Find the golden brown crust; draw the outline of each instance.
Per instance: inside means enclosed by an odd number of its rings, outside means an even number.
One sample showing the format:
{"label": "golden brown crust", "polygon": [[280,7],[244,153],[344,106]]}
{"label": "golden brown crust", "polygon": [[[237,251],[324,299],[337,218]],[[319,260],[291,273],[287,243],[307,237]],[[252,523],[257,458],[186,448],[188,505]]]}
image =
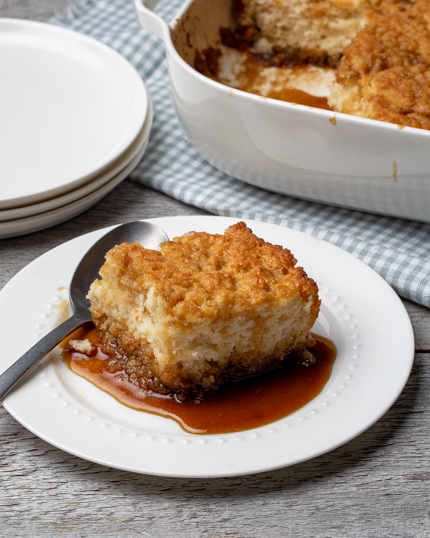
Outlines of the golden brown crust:
{"label": "golden brown crust", "polygon": [[351,95],[351,99],[345,99],[339,110],[401,125],[430,129],[430,0],[419,0],[412,2],[401,0],[384,0],[376,6],[369,22],[364,29],[360,31],[349,46],[345,48],[337,74],[337,83],[346,91],[355,86],[359,91]]}
{"label": "golden brown crust", "polygon": [[[287,300],[297,293],[306,300],[309,295],[317,291],[316,284],[308,278],[303,269],[295,267],[296,261],[289,250],[265,242],[257,237],[241,222],[227,229],[225,235],[213,235],[203,232],[194,232],[162,244],[161,252],[145,249],[139,244],[124,243],[113,248],[107,255],[107,264],[118,267],[118,278],[123,286],[137,293],[151,286],[164,301],[172,321],[180,323],[195,323],[204,318],[229,317],[257,306],[270,300]],[[106,267],[100,271],[103,277]]]}

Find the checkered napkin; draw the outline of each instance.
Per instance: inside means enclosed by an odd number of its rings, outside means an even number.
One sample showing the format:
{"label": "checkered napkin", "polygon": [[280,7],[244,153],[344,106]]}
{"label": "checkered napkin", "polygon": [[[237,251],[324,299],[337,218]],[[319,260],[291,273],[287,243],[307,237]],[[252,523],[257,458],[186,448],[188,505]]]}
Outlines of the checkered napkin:
{"label": "checkered napkin", "polygon": [[[354,255],[376,270],[401,296],[430,307],[430,225],[368,214],[295,199],[265,191],[223,174],[204,160],[189,142],[176,117],[170,91],[163,44],[160,40],[141,29],[132,0],[82,0],[54,18],[52,22],[89,35],[116,49],[134,66],[142,77],[152,98],[154,109],[154,122],[149,145],[144,158],[131,175],[133,180],[158,190],[176,199],[219,215],[254,219],[274,223],[307,233],[332,243]],[[172,19],[184,0],[162,0],[155,11],[167,21]]]}

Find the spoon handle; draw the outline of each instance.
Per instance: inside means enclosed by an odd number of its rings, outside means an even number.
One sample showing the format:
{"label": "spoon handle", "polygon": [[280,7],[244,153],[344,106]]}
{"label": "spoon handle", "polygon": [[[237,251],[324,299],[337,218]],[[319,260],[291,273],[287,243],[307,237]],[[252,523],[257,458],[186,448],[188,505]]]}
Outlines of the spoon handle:
{"label": "spoon handle", "polygon": [[4,373],[0,375],[0,403],[6,395],[23,376],[28,372],[57,345],[75,330],[90,321],[88,318],[73,315],[41,339],[31,348],[7,369]]}

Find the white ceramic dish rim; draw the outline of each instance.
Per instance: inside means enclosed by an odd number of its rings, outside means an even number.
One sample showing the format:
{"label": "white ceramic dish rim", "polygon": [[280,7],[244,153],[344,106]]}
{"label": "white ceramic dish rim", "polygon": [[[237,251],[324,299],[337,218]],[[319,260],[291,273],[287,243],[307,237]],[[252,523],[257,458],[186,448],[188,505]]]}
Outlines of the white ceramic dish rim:
{"label": "white ceramic dish rim", "polygon": [[46,23],[21,19],[0,18],[0,23],[14,26],[18,24],[30,28],[38,28],[59,36],[68,35],[71,39],[75,39],[88,44],[94,49],[100,50],[104,57],[112,57],[128,72],[129,80],[134,86],[135,90],[139,91],[142,102],[141,111],[135,114],[132,124],[128,126],[127,132],[122,133],[122,137],[114,149],[100,161],[80,177],[51,189],[30,193],[14,198],[0,200],[0,209],[10,208],[42,201],[60,195],[65,192],[72,190],[89,181],[106,170],[114,161],[121,158],[138,135],[145,121],[147,113],[147,93],[145,85],[136,70],[125,58],[112,48],[88,36],[63,27],[51,25]]}
{"label": "white ceramic dish rim", "polygon": [[[408,378],[413,361],[414,343],[410,321],[400,299],[379,275],[354,257],[334,246],[302,233],[266,223],[247,221],[257,234],[269,240],[289,247],[319,285],[323,306],[317,332],[331,336],[338,348],[338,357],[330,379],[322,393],[305,407],[286,418],[264,427],[235,434],[194,436],[183,431],[172,421],[125,408],[84,380],[73,374],[54,356],[43,362],[33,374],[4,399],[4,407],[26,428],[53,445],[85,459],[124,470],[164,476],[193,477],[233,476],[271,470],[304,461],[334,449],[355,437],[368,428],[384,414],[398,397]],[[53,325],[48,314],[62,299],[58,290],[70,279],[75,264],[105,229],[82,236],[60,246],[34,261],[13,278],[0,293],[0,322],[6,330],[0,362],[2,372]],[[237,219],[210,217],[172,217],[152,219],[172,236],[193,229],[220,232]],[[16,340],[14,327],[20,328],[20,339]]]}
{"label": "white ceramic dish rim", "polygon": [[[194,0],[186,0],[169,24],[158,15],[150,11],[145,13],[145,16],[150,17],[153,27],[149,30],[163,40],[166,47],[167,56],[172,56],[186,71],[205,83],[214,88],[230,95],[237,94],[241,99],[253,102],[258,102],[265,101],[269,107],[277,109],[300,109],[304,114],[313,116],[320,115],[329,119],[334,117],[341,118],[345,122],[351,122],[355,124],[370,125],[374,125],[380,129],[393,130],[397,131],[401,128],[398,125],[371,119],[354,116],[348,114],[320,109],[299,104],[295,104],[266,97],[259,96],[239,89],[233,89],[226,85],[205,76],[193,68],[180,56],[173,43],[171,36],[171,30],[174,30],[180,20]],[[142,9],[153,10],[160,0],[135,0],[135,6],[139,16]],[[417,135],[422,136],[425,138],[430,138],[430,131],[411,127],[401,127],[402,131],[406,132],[410,131]]]}
{"label": "white ceramic dish rim", "polygon": [[84,197],[99,189],[112,180],[116,180],[121,171],[125,169],[141,152],[142,146],[147,144],[153,121],[153,108],[151,100],[148,93],[148,113],[144,124],[136,138],[122,156],[115,161],[106,171],[83,186],[78,188],[71,192],[46,201],[25,206],[6,210],[0,210],[0,230],[3,223],[14,220],[26,218],[48,212],[71,203]]}
{"label": "white ceramic dish rim", "polygon": [[149,140],[149,131],[146,136],[142,139],[137,153],[130,163],[116,175],[101,187],[84,196],[73,202],[52,210],[26,218],[3,222],[0,222],[0,239],[8,238],[35,232],[61,223],[72,218],[93,206],[109,193],[127,177],[139,163],[143,156],[147,147]]}

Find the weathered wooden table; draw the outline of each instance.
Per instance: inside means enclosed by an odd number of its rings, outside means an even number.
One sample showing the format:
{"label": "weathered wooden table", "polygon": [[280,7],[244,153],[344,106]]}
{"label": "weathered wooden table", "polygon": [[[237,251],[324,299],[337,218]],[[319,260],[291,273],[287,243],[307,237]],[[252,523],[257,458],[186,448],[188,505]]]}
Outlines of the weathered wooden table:
{"label": "weathered wooden table", "polygon": [[[412,321],[416,339],[415,365],[405,390],[389,412],[371,428],[354,440],[332,452],[305,463],[276,471],[242,477],[219,479],[169,479],[123,472],[87,462],[57,449],[31,434],[0,407],[0,536],[145,536],[155,538],[187,537],[191,538],[352,537],[430,537],[430,329],[430,314],[427,309],[404,301]],[[83,233],[128,220],[169,215],[195,215],[203,212],[126,180],[95,207],[68,222],[34,234],[0,241],[0,287],[4,286],[21,268],[48,250]],[[70,0],[0,0],[0,16],[44,20],[68,4]]]}

